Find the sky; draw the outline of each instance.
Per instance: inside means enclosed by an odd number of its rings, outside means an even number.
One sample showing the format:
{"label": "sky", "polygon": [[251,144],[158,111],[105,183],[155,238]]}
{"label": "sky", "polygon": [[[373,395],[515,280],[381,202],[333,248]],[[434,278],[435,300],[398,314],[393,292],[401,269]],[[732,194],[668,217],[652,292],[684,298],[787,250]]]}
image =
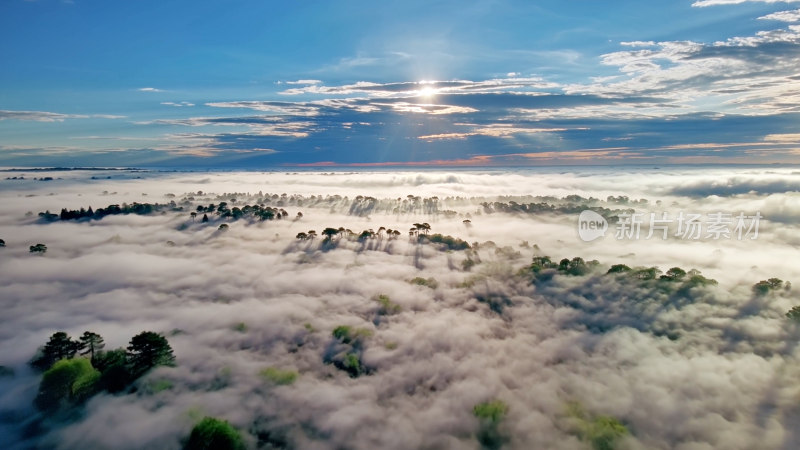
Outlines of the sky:
{"label": "sky", "polygon": [[0,166],[104,166],[237,168],[357,166],[516,166],[657,164],[800,164],[800,2],[794,0],[598,1],[475,1],[331,2],[197,1],[5,0],[0,3]]}

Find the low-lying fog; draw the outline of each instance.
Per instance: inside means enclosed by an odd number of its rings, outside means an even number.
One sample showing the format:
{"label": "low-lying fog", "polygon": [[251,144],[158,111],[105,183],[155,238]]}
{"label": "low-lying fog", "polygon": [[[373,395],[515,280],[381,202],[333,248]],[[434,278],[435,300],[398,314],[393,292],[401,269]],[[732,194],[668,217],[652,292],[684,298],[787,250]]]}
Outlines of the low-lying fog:
{"label": "low-lying fog", "polygon": [[[481,448],[480,421],[473,413],[474,405],[497,398],[509,406],[498,432],[507,448],[599,448],[569,406],[580,404],[587,417],[613,416],[628,432],[614,441],[615,448],[795,448],[800,445],[800,373],[796,350],[800,332],[784,313],[800,303],[796,288],[789,286],[759,296],[752,285],[772,277],[800,283],[800,173],[789,169],[648,169],[613,171],[604,169],[512,171],[276,173],[103,171],[0,172],[0,322],[0,435],[9,448],[180,448],[198,417],[211,416],[229,421],[253,448]],[[104,336],[107,350],[127,346],[131,336],[145,330],[164,333],[175,352],[177,367],[159,367],[137,381],[136,388],[121,394],[98,393],[67,419],[46,418],[32,405],[42,376],[27,363],[56,330],[78,337],[87,329]],[[757,230],[744,237],[686,239],[675,235],[674,223],[667,238],[646,238],[650,215],[702,214],[761,215]],[[577,212],[502,212],[495,204],[544,203],[646,213],[640,238],[616,239],[617,224],[611,223],[605,236],[587,243],[579,237]],[[623,275],[605,274],[612,265],[693,269],[718,282],[695,286],[639,282]],[[365,373],[353,378],[330,361],[339,346],[331,331],[342,324],[371,331],[358,348]],[[93,219],[45,221],[38,213],[136,203],[176,204],[152,215],[119,214]],[[209,211],[207,224],[189,212],[224,200],[229,208],[261,204],[287,211],[284,220],[227,219]],[[529,269],[533,257],[548,255],[554,261],[576,257],[601,264],[582,276],[556,271],[552,278],[537,279]],[[408,234],[417,223],[430,224],[430,234],[452,235],[473,245],[470,250],[450,250]],[[295,382],[280,386],[265,381],[262,371],[269,366],[299,373]],[[340,233],[326,244],[322,232],[327,227],[353,230],[352,238]],[[37,242],[48,246],[44,255],[28,251]],[[315,229],[317,238],[300,240],[295,236]],[[436,280],[429,286],[409,282],[417,277]],[[380,294],[391,299],[391,312],[377,300]],[[167,389],[147,389],[160,380],[170,381]],[[371,229],[376,236],[358,240],[360,232]],[[380,227],[402,232],[391,239]]]}

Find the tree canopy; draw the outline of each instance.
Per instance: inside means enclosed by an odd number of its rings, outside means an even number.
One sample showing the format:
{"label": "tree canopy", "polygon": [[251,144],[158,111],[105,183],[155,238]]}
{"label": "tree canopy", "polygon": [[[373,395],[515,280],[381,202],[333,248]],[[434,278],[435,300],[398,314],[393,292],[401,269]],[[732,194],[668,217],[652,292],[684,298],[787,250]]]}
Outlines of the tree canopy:
{"label": "tree canopy", "polygon": [[238,431],[226,421],[210,417],[205,417],[193,428],[189,437],[184,446],[184,450],[244,450],[246,447],[242,438]]}
{"label": "tree canopy", "polygon": [[141,374],[159,365],[173,366],[175,362],[173,351],[166,338],[158,333],[145,331],[135,336],[131,339],[127,354],[132,373],[135,375]]}
{"label": "tree canopy", "polygon": [[104,340],[99,334],[89,331],[85,331],[79,339],[80,343],[81,355],[90,355],[90,358],[93,362],[97,353],[105,347]]}
{"label": "tree canopy", "polygon": [[48,370],[59,360],[73,358],[80,348],[80,343],[73,340],[66,332],[60,331],[53,334],[45,345],[41,348],[39,353],[31,362],[32,366],[41,370]]}
{"label": "tree canopy", "polygon": [[52,412],[77,404],[89,398],[95,392],[96,383],[100,376],[100,372],[93,368],[88,359],[82,358],[59,360],[44,373],[34,404],[41,410]]}

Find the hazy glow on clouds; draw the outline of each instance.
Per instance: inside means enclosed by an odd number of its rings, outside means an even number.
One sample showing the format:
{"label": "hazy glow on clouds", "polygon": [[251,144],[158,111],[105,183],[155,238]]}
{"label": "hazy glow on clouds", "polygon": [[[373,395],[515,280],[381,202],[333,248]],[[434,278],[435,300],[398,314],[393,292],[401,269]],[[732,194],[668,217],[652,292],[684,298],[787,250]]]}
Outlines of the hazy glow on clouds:
{"label": "hazy glow on clouds", "polygon": [[[578,399],[590,413],[616,416],[632,430],[624,445],[649,448],[708,447],[777,449],[796,446],[797,332],[782,316],[796,302],[796,290],[760,301],[750,296],[750,284],[774,275],[792,282],[800,278],[797,260],[800,213],[800,180],[795,170],[777,169],[488,171],[243,173],[43,172],[34,176],[54,176],[51,182],[0,179],[0,236],[7,242],[0,259],[0,277],[5,321],[0,330],[0,363],[15,369],[14,377],[0,377],[0,431],[14,445],[31,410],[38,378],[26,370],[26,359],[57,329],[75,336],[88,329],[104,335],[108,348],[120,347],[141,330],[184,331],[168,338],[178,358],[178,367],[159,369],[141,381],[139,393],[122,396],[97,395],[86,407],[86,415],[72,422],[50,424],[24,444],[68,449],[110,446],[117,448],[178,447],[193,425],[192,416],[208,414],[228,420],[254,442],[249,430],[267,430],[303,448],[477,447],[474,404],[497,397],[511,406],[503,426],[514,447],[580,448],[584,446],[564,410],[566,402]],[[624,195],[651,200],[642,210],[678,212],[761,211],[765,218],[757,241],[618,241],[608,237],[588,244],[578,240],[573,216],[484,214],[479,202],[502,195]],[[408,194],[439,197],[442,207],[459,211],[454,218],[378,210],[366,217],[348,214],[349,203],[288,205],[289,220],[258,223],[232,222],[227,233],[216,232],[216,219],[207,227],[181,213],[147,216],[114,216],[91,222],[37,223],[24,212],[138,201],[164,202],[166,193],[193,193],[199,203],[218,203],[217,193],[243,204],[258,193],[374,195],[389,205]],[[692,291],[695,301],[684,304],[662,292],[630,287],[613,277],[560,277],[536,287],[513,276],[536,252],[533,243],[554,258],[581,256],[612,264],[696,267],[721,285]],[[464,252],[443,252],[399,240],[344,243],[328,252],[294,239],[296,232],[341,225],[356,230],[386,226],[405,231],[413,222],[430,221],[434,231],[512,248],[519,256],[484,245],[478,252],[481,263],[466,273],[460,267]],[[354,380],[322,361],[334,327],[343,324],[372,329],[363,360],[377,372]],[[257,373],[268,366],[296,369],[301,375],[294,385],[270,387]],[[403,308],[399,315],[379,317],[374,297],[383,292]],[[434,290],[406,282],[416,276],[435,277],[440,285]],[[478,298],[507,299],[508,305],[498,314]],[[42,257],[29,255],[27,245],[44,241],[50,250]],[[173,387],[154,393],[147,385],[168,379]],[[473,214],[470,228],[461,223],[465,213]]]}

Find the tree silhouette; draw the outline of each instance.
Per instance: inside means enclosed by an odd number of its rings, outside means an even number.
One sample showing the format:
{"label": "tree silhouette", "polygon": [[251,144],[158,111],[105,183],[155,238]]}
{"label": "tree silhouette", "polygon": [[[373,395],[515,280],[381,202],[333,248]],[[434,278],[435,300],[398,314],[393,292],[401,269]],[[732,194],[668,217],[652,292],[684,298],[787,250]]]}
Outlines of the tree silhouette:
{"label": "tree silhouette", "polygon": [[96,354],[105,346],[103,338],[98,334],[86,330],[80,338],[79,337],[81,351],[80,355],[85,355],[89,354],[92,362],[94,362]]}
{"label": "tree silhouette", "polygon": [[53,364],[59,360],[73,358],[80,347],[80,343],[71,339],[66,332],[60,331],[55,333],[50,337],[48,342],[42,348],[40,354],[31,361],[31,365],[41,370],[46,370],[53,366]]}
{"label": "tree silhouette", "polygon": [[424,235],[427,235],[431,229],[431,226],[427,223],[422,223],[420,228]]}
{"label": "tree silhouette", "polygon": [[421,232],[425,235],[427,235],[431,228],[431,226],[427,223],[414,223],[412,228],[411,229],[415,234],[419,234],[419,232]]}
{"label": "tree silhouette", "polygon": [[46,245],[40,243],[36,243],[38,244],[29,247],[30,254],[31,253],[35,253],[44,254],[47,250],[47,249]]}
{"label": "tree silhouette", "polygon": [[207,215],[207,214],[204,213],[204,214],[201,220],[202,223],[205,223],[209,221],[209,219]]}
{"label": "tree silhouette", "polygon": [[193,221],[195,221],[197,214],[196,212],[191,212],[190,215]]}
{"label": "tree silhouette", "polygon": [[332,237],[336,235],[339,233],[339,230],[335,228],[327,227],[322,232],[322,233],[325,237],[325,241],[330,241],[334,238]]}
{"label": "tree silhouette", "polygon": [[6,244],[4,240],[2,239],[0,239],[0,247],[5,247]]}
{"label": "tree silhouette", "polygon": [[153,332],[145,331],[133,337],[127,349],[128,360],[134,375],[139,376],[154,367],[159,365],[174,366],[175,360],[172,349],[166,338],[157,333]]}

